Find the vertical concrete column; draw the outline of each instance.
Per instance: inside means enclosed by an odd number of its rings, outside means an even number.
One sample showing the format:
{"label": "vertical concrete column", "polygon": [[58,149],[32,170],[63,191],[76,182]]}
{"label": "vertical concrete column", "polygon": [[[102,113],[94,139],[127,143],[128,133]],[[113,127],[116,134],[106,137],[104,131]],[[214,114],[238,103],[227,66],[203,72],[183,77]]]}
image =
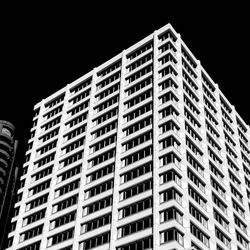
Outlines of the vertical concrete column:
{"label": "vertical concrete column", "polygon": [[182,42],[180,34],[177,34],[177,40],[175,44],[177,49],[176,55],[177,59],[177,69],[178,73],[177,77],[178,89],[178,96],[180,100],[179,101],[178,106],[180,113],[179,117],[178,118],[180,129],[180,137],[181,139],[180,152],[182,156],[181,162],[182,178],[182,182],[181,186],[183,190],[182,195],[182,204],[183,210],[182,208],[183,216],[183,231],[185,235],[184,238],[184,248],[187,248],[191,246],[190,232],[190,228],[189,217],[190,219],[188,204],[189,197],[188,192],[188,184],[187,167],[186,148],[187,148],[185,140],[185,125],[184,102],[184,97],[182,68],[182,57],[181,46]]}
{"label": "vertical concrete column", "polygon": [[226,198],[228,207],[227,212],[228,218],[230,223],[229,226],[229,231],[228,235],[231,240],[231,245],[232,249],[236,249],[236,241],[237,243],[234,227],[234,223],[233,210],[231,198],[232,197],[230,187],[230,179],[228,170],[229,166],[228,167],[227,160],[226,155],[227,155],[225,143],[226,140],[223,131],[223,122],[222,117],[223,117],[221,109],[220,93],[220,91],[218,85],[219,84],[215,84],[215,92],[214,92],[216,100],[216,105],[218,113],[218,131],[219,129],[221,139],[220,140],[221,150],[221,154],[223,161],[222,165],[224,176],[224,182],[226,189]]}
{"label": "vertical concrete column", "polygon": [[122,149],[121,140],[123,136],[123,130],[122,132],[123,122],[124,105],[123,101],[125,97],[124,88],[126,81],[125,83],[126,63],[126,51],[125,49],[122,53],[121,74],[120,82],[119,99],[117,129],[116,151],[115,162],[114,182],[113,187],[113,194],[112,215],[111,227],[110,238],[110,250],[115,250],[116,248],[117,232],[118,210],[119,198],[120,176],[121,163],[121,159]]}
{"label": "vertical concrete column", "polygon": [[153,41],[153,248],[154,250],[159,249],[160,242],[159,227],[160,222],[159,209],[160,202],[159,191],[159,147],[160,149],[158,140],[159,134],[159,129],[158,125],[159,121],[159,111],[158,113],[159,106],[158,91],[159,93],[158,78],[159,78],[158,73],[158,35],[157,31],[154,32]]}
{"label": "vertical concrete column", "polygon": [[[28,198],[28,188],[30,187],[31,181],[31,177],[32,171],[34,167],[34,163],[36,154],[36,148],[38,147],[39,139],[38,139],[41,133],[41,124],[43,121],[42,117],[45,110],[44,102],[45,102],[43,99],[41,103],[39,115],[37,116],[38,122],[36,126],[35,134],[33,138],[29,140],[29,142],[33,141],[33,145],[31,151],[30,149],[30,154],[31,154],[29,162],[23,164],[23,169],[26,165],[28,168],[27,173],[25,177],[25,183],[26,183],[23,188],[23,193],[22,198],[20,202],[20,205],[19,214],[16,226],[15,233],[13,241],[12,249],[15,250],[19,242],[19,234],[21,230],[22,226],[22,223],[25,212],[26,202]],[[26,184],[29,183],[29,185]]]}
{"label": "vertical concrete column", "polygon": [[83,214],[83,212],[82,208],[84,203],[84,199],[85,195],[84,196],[86,181],[86,174],[88,167],[88,157],[90,153],[89,150],[89,145],[92,138],[91,137],[91,130],[93,126],[92,124],[92,120],[94,109],[93,109],[95,101],[96,85],[97,77],[96,68],[94,68],[92,72],[92,80],[91,85],[90,98],[88,110],[87,123],[85,133],[85,140],[82,165],[82,170],[80,180],[79,192],[77,209],[75,223],[75,228],[73,246],[72,250],[78,250],[79,248],[79,244],[78,240],[81,232],[81,226],[80,222]]}
{"label": "vertical concrete column", "polygon": [[[61,125],[59,129],[57,145],[55,156],[55,161],[54,159],[53,165],[54,165],[51,177],[50,189],[47,204],[47,208],[45,217],[44,222],[42,238],[41,242],[40,249],[46,249],[47,243],[47,239],[49,231],[50,221],[50,217],[52,213],[52,204],[54,200],[56,185],[57,179],[56,175],[59,168],[59,161],[61,153],[61,146],[63,142],[63,135],[65,128],[65,124],[62,122],[66,120],[67,114],[68,101],[70,93],[69,89],[70,85],[67,85],[65,89],[65,94],[63,108],[62,112]],[[35,155],[35,152],[32,154]]]}
{"label": "vertical concrete column", "polygon": [[210,248],[212,249],[216,249],[216,244],[214,223],[213,214],[212,188],[210,181],[210,173],[209,162],[208,145],[207,147],[208,141],[207,143],[206,129],[205,120],[206,120],[204,100],[202,84],[202,73],[200,61],[198,59],[197,64],[196,72],[197,74],[197,83],[199,88],[198,91],[199,98],[200,100],[198,105],[200,112],[200,113],[199,117],[201,125],[201,130],[202,142],[203,160],[204,172],[204,176],[203,180],[206,184],[205,189],[205,193],[207,200],[207,211],[209,216],[208,225],[208,229],[210,240],[209,239]]}

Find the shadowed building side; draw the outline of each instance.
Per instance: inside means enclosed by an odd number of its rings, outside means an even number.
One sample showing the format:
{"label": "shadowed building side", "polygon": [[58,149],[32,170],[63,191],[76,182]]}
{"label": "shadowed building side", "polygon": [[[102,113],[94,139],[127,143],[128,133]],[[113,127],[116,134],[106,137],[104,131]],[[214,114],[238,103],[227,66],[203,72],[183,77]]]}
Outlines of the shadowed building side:
{"label": "shadowed building side", "polygon": [[17,168],[14,167],[14,162],[17,145],[17,142],[14,137],[15,128],[11,123],[6,121],[0,120],[0,223],[1,227],[0,234],[0,249],[4,248],[6,240],[6,235],[8,224],[10,217],[11,205],[13,198],[15,185],[17,177]]}

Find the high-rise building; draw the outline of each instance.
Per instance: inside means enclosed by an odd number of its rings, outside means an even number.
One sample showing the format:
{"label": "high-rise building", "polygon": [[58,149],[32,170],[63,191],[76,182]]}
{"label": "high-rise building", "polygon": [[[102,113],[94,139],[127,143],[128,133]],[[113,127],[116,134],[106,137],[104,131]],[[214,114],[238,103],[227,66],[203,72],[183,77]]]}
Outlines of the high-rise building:
{"label": "high-rise building", "polygon": [[14,195],[14,191],[18,173],[17,169],[14,165],[15,155],[16,154],[17,142],[15,139],[15,129],[13,125],[9,122],[0,119],[0,249],[3,249],[4,245],[6,244],[8,231],[9,230],[8,226],[10,220],[11,206]]}
{"label": "high-rise building", "polygon": [[12,219],[12,230],[9,234],[9,250],[35,250],[39,249],[64,250],[103,249],[101,250],[165,249],[169,250],[190,248],[219,250],[226,249],[238,250],[249,249],[250,223],[250,130],[237,112],[182,40],[180,35],[168,24],[77,80],[35,105],[33,123],[21,179],[22,188],[17,191],[22,198],[15,205],[16,214]]}

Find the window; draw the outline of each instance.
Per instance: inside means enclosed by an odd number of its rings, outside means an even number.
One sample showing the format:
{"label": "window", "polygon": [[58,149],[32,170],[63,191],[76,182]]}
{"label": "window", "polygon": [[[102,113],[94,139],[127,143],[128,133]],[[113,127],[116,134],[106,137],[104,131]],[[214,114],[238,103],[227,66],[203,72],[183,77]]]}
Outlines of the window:
{"label": "window", "polygon": [[61,188],[55,190],[55,198],[56,198],[72,191],[78,188],[79,188],[80,179],[78,179],[74,181],[65,185],[66,186],[62,186]]}
{"label": "window", "polygon": [[223,182],[224,175],[222,174],[221,170],[219,170],[210,160],[209,162],[209,166],[212,173],[222,182]]}
{"label": "window", "polygon": [[152,202],[152,197],[151,197],[144,199],[125,207],[119,210],[119,219],[121,219],[129,216],[140,212],[145,210],[149,208],[152,208],[153,203]]}
{"label": "window", "polygon": [[186,61],[194,68],[198,67],[197,66],[197,65],[194,58],[192,58],[192,57],[182,45],[181,50],[182,54]]}
{"label": "window", "polygon": [[226,192],[225,190],[214,178],[210,177],[210,181],[212,186],[216,191],[217,189],[217,191],[225,200],[226,196]]}
{"label": "window", "polygon": [[138,108],[127,115],[125,117],[125,121],[128,122],[148,112],[152,110],[153,104],[151,103],[149,103],[143,106]]}
{"label": "window", "polygon": [[50,187],[51,179],[50,179],[46,181],[41,183],[40,184],[33,187],[34,188],[29,189],[29,196],[34,195],[40,192],[41,192],[46,189]]}
{"label": "window", "polygon": [[121,183],[124,183],[139,177],[143,175],[152,171],[152,162],[150,162],[150,163],[142,165],[127,172],[120,177]]}
{"label": "window", "polygon": [[229,230],[229,221],[215,209],[214,208],[213,213],[215,220],[217,220],[228,232]]}
{"label": "window", "polygon": [[202,87],[203,91],[209,99],[210,100],[214,103],[216,102],[216,99],[212,93],[209,89],[205,84],[202,84]]}
{"label": "window", "polygon": [[63,101],[64,99],[65,93],[61,94],[61,95],[56,97],[52,100],[45,104],[45,108],[51,108],[57,104]]}
{"label": "window", "polygon": [[191,149],[193,153],[201,159],[203,155],[203,152],[189,139],[186,135],[186,145]]}
{"label": "window", "polygon": [[246,239],[248,238],[246,238],[240,233],[236,230],[236,235],[237,241],[241,243],[245,248],[245,249],[249,249],[249,240]]}
{"label": "window", "polygon": [[212,199],[215,204],[226,214],[227,214],[227,205],[216,195],[212,192]]}
{"label": "window", "polygon": [[234,209],[244,218],[245,218],[245,211],[233,198],[232,200],[232,204]]}
{"label": "window", "polygon": [[85,191],[85,199],[87,199],[97,195],[111,189],[112,187],[113,189],[113,180],[109,180],[109,181],[99,184],[96,186],[90,189]]}
{"label": "window", "polygon": [[167,121],[168,122],[162,124],[159,126],[160,130],[160,134],[162,134],[171,130],[172,130],[178,134],[179,129],[180,129],[178,125],[172,120],[171,120]]}
{"label": "window", "polygon": [[117,95],[112,97],[98,105],[94,107],[95,113],[96,114],[103,111],[108,108],[115,104],[117,104],[119,101],[119,94]]}
{"label": "window", "polygon": [[120,67],[121,67],[121,60],[120,60],[117,62],[113,63],[110,65],[106,67],[97,73],[98,78],[99,77],[103,77],[108,74],[115,70],[116,69]]}
{"label": "window", "polygon": [[62,216],[57,218],[56,219],[51,221],[50,224],[50,230],[52,230],[53,229],[61,226],[71,222],[75,220],[76,216],[76,210],[73,211]]}
{"label": "window", "polygon": [[41,127],[42,130],[45,131],[51,128],[60,123],[61,119],[61,116],[58,117],[43,125]]}
{"label": "window", "polygon": [[127,67],[127,72],[129,72],[139,67],[149,61],[153,58],[153,54],[152,53],[148,53],[148,54],[143,57],[142,57],[133,63],[128,66]]}
{"label": "window", "polygon": [[140,231],[146,229],[150,227],[152,227],[153,218],[151,216],[149,217],[148,217],[141,219],[137,221],[132,222],[126,225],[119,228],[118,229],[118,238],[124,237]]}
{"label": "window", "polygon": [[205,233],[194,224],[191,221],[190,226],[190,232],[198,239],[206,246],[209,248],[209,236],[205,234]]}
{"label": "window", "polygon": [[79,194],[75,195],[63,200],[58,203],[54,204],[52,209],[53,211],[53,213],[63,210],[67,208],[76,204],[77,204],[78,200],[78,195]]}
{"label": "window", "polygon": [[122,163],[123,167],[127,166],[138,161],[147,157],[148,156],[152,155],[152,146],[148,147],[147,147],[137,152],[130,155],[123,159],[122,158]]}
{"label": "window", "polygon": [[62,148],[63,153],[68,153],[78,148],[83,145],[85,141],[85,137],[83,137],[81,138],[77,140],[76,140],[68,145],[66,147]]}
{"label": "window", "polygon": [[167,209],[166,210],[160,211],[160,223],[164,223],[164,222],[172,220],[176,220],[178,223],[182,224],[183,222],[183,215],[177,208],[173,207]]}
{"label": "window", "polygon": [[133,74],[129,76],[126,80],[127,83],[131,83],[136,80],[151,72],[152,72],[153,68],[152,64],[150,65],[149,65],[145,67]]}
{"label": "window", "polygon": [[57,134],[58,136],[59,128],[57,128],[53,130],[52,131],[40,137],[39,138],[40,141],[43,142],[44,142],[56,136]]}
{"label": "window", "polygon": [[216,152],[215,154],[215,150],[214,152],[208,145],[208,154],[209,156],[216,164],[220,166],[222,164],[222,160],[221,159],[217,154]]}
{"label": "window", "polygon": [[48,194],[46,194],[44,195],[39,197],[33,200],[26,204],[26,211],[27,211],[34,208],[39,206],[47,202],[48,196]]}
{"label": "window", "polygon": [[160,234],[160,244],[162,244],[167,243],[172,241],[176,241],[181,245],[183,246],[184,242],[184,234],[177,229],[176,228],[172,228],[162,232]]}
{"label": "window", "polygon": [[143,134],[141,134],[138,136],[133,138],[132,140],[128,141],[121,146],[123,146],[123,150],[126,151],[135,147],[142,144],[147,141],[152,140],[153,135],[152,132],[153,131],[150,131]]}
{"label": "window", "polygon": [[158,143],[160,143],[160,148],[161,150],[166,148],[169,147],[173,146],[175,149],[179,151],[179,147],[180,143],[176,138],[175,136],[171,135],[167,137],[166,137]]}
{"label": "window", "polygon": [[183,69],[182,72],[183,77],[185,81],[194,91],[195,93],[198,89],[198,87],[194,80],[191,76],[192,75],[187,74],[189,73]]}
{"label": "window", "polygon": [[200,112],[196,105],[193,104],[193,103],[190,99],[185,93],[184,95],[184,102],[189,109],[190,110],[191,110],[194,115],[197,116],[201,113]]}
{"label": "window", "polygon": [[121,73],[119,72],[117,72],[113,74],[101,81],[97,83],[96,88],[97,86],[97,91],[101,89],[115,81],[119,79],[120,79],[120,77]]}
{"label": "window", "polygon": [[60,106],[52,110],[44,115],[42,116],[46,119],[48,119],[54,116],[62,111],[63,107],[63,105]]}
{"label": "window", "polygon": [[168,116],[172,115],[176,118],[179,114],[179,113],[175,107],[172,104],[163,109],[159,111],[159,119],[163,119]]}
{"label": "window", "polygon": [[205,193],[205,184],[193,171],[188,168],[187,174],[189,179],[204,193]]}
{"label": "window", "polygon": [[239,128],[240,128],[243,133],[247,133],[247,129],[245,125],[243,125],[243,124],[237,116],[236,118],[237,124]]}
{"label": "window", "polygon": [[131,99],[130,99],[124,103],[126,108],[127,109],[128,109],[138,104],[139,103],[140,103],[149,98],[152,97],[153,91],[154,90],[151,89],[147,90],[139,95],[138,95],[135,97]]}
{"label": "window", "polygon": [[181,185],[181,178],[182,178],[174,169],[170,169],[172,170],[169,170],[161,174],[160,174],[159,178],[160,176],[160,184],[163,184],[171,181],[175,181],[180,187]]}
{"label": "window", "polygon": [[137,241],[129,242],[131,243],[118,247],[117,246],[117,250],[132,250],[137,249],[144,250],[153,248],[153,242],[152,237],[148,237],[150,238],[144,238]]}
{"label": "window", "polygon": [[92,80],[91,78],[84,80],[76,85],[77,86],[72,87],[70,90],[71,93],[76,93],[85,88],[91,84]]}
{"label": "window", "polygon": [[[234,173],[233,173],[229,170],[228,169],[229,176],[230,178],[237,187],[240,188],[241,184],[241,182],[238,178],[238,177],[235,176]],[[250,188],[250,184],[249,182],[249,186]]]}
{"label": "window", "polygon": [[111,144],[116,143],[116,134],[114,134],[108,137],[103,140],[102,140],[95,144],[90,146],[90,152],[93,153],[110,145]]}
{"label": "window", "polygon": [[134,133],[152,124],[152,116],[150,116],[136,123],[131,126],[130,126],[125,129],[124,130],[124,134],[125,136],[129,136],[129,135]]}
{"label": "window", "polygon": [[31,244],[27,245],[24,247],[17,249],[20,250],[40,250],[40,245],[41,241],[36,241],[38,242],[35,242]]}
{"label": "window", "polygon": [[237,198],[237,200],[243,204],[243,196],[235,187],[234,188],[232,184],[230,184],[231,193]]}
{"label": "window", "polygon": [[102,115],[97,118],[96,117],[93,121],[95,127],[96,126],[112,118],[113,117],[118,115],[118,108],[115,108],[111,110]]}
{"label": "window", "polygon": [[22,242],[29,239],[41,234],[42,234],[43,226],[44,225],[40,225],[36,227],[24,232],[20,234],[20,238],[19,242]]}
{"label": "window", "polygon": [[140,90],[153,83],[153,78],[151,77],[147,77],[149,78],[144,79],[138,83],[132,86],[129,86],[129,88],[125,89],[126,96],[129,96]]}
{"label": "window", "polygon": [[54,160],[55,154],[55,152],[35,162],[34,163],[34,169],[38,168]]}
{"label": "window", "polygon": [[188,192],[189,196],[191,196],[202,208],[206,210],[206,204],[207,202],[205,198],[203,197],[190,186],[188,188]]}
{"label": "window", "polygon": [[67,141],[79,135],[84,133],[86,128],[86,124],[83,125],[73,130],[65,135],[64,136],[64,137],[66,140]]}
{"label": "window", "polygon": [[161,157],[160,158],[160,167],[162,167],[169,164],[173,163],[178,167],[179,167],[181,159],[177,156],[175,152],[172,152],[168,153],[165,155]]}
{"label": "window", "polygon": [[174,199],[175,200],[180,204],[182,203],[182,194],[174,188],[170,188],[160,193],[160,203],[163,203]]}
{"label": "window", "polygon": [[67,240],[73,238],[74,234],[74,228],[70,228],[72,229],[69,229],[65,231],[59,233],[48,238],[48,242],[47,245],[48,247],[59,243]]}
{"label": "window", "polygon": [[124,190],[125,191],[120,192],[120,201],[123,200],[124,200],[139,194],[151,189],[152,189],[152,180],[150,179],[144,182],[140,183],[129,188]]}
{"label": "window", "polygon": [[82,122],[87,119],[88,112],[86,112],[82,114],[71,120],[65,124],[67,127],[68,128],[70,128]]}
{"label": "window", "polygon": [[97,170],[97,171],[92,172],[91,174],[87,175],[87,183],[89,183],[93,181],[97,180],[109,174],[114,172],[114,168],[115,168],[114,164],[110,164],[112,165],[109,165]]}
{"label": "window", "polygon": [[204,167],[191,155],[188,151],[187,154],[187,161],[192,167],[194,169],[202,176],[204,176]]}
{"label": "window", "polygon": [[195,128],[197,130],[198,128],[198,131],[201,126],[197,119],[197,117],[193,114],[185,107],[184,110],[184,114],[186,117]]}
{"label": "window", "polygon": [[83,151],[84,150],[80,151],[68,157],[62,161],[60,163],[61,168],[64,167],[65,167],[83,158]]}
{"label": "window", "polygon": [[53,140],[55,141],[49,143],[42,147],[37,150],[37,154],[40,155],[41,155],[56,147],[57,143],[57,140]]}
{"label": "window", "polygon": [[45,217],[45,215],[46,209],[43,209],[39,211],[28,216],[23,219],[23,226],[25,226],[32,223],[37,221]]}
{"label": "window", "polygon": [[139,48],[132,52],[127,55],[127,59],[130,60],[131,60],[143,53],[153,47],[153,42],[148,42],[148,43]]}
{"label": "window", "polygon": [[80,165],[82,164],[78,165],[75,167],[68,170],[57,176],[57,182],[60,182],[72,177],[80,173],[81,171],[82,165]]}
{"label": "window", "polygon": [[189,213],[201,223],[204,227],[208,228],[208,218],[196,207],[191,203],[189,203]]}
{"label": "window", "polygon": [[51,174],[53,170],[53,165],[50,166],[42,170],[31,176],[32,182],[36,181],[43,178],[44,177],[45,177]]}
{"label": "window", "polygon": [[234,221],[237,226],[242,229],[242,231],[246,233],[247,235],[247,225],[241,220],[243,219],[241,219],[236,215],[234,213]]}
{"label": "window", "polygon": [[114,149],[109,150],[104,153],[101,154],[94,158],[89,161],[89,168],[91,168],[108,160],[115,157],[116,151],[115,147]]}
{"label": "window", "polygon": [[231,239],[228,237],[220,230],[216,227],[215,228],[215,234],[217,238],[221,241],[230,249],[231,249]]}
{"label": "window", "polygon": [[99,101],[110,95],[115,92],[119,92],[118,91],[120,87],[120,84],[119,83],[117,84],[112,85],[110,88],[104,90],[100,93],[95,96],[97,101]]}
{"label": "window", "polygon": [[106,125],[92,133],[92,135],[93,139],[94,139],[103,135],[117,128],[117,121],[113,121],[115,122],[112,122]]}
{"label": "window", "polygon": [[112,205],[112,196],[107,196],[109,197],[106,197],[102,199],[100,199],[94,203],[92,203],[87,206],[83,208],[83,216],[85,216],[89,214],[93,213],[110,206]]}
{"label": "window", "polygon": [[[91,90],[89,87],[86,91],[82,92],[73,98],[69,100],[69,103],[73,105],[74,104],[84,99],[85,98],[90,96],[90,92]],[[88,102],[85,104],[88,105]]]}
{"label": "window", "polygon": [[67,110],[67,115],[68,113],[71,117],[72,116],[87,108],[88,108],[89,104],[89,100],[88,100],[84,102],[83,102],[77,106],[68,111]]}
{"label": "window", "polygon": [[107,214],[103,216],[98,217],[98,218],[87,222],[81,225],[81,234],[86,233],[93,230],[98,228],[98,229],[103,226],[111,223],[111,213],[109,214]]}
{"label": "window", "polygon": [[82,250],[86,250],[90,249],[103,245],[107,243],[109,243],[110,239],[110,232],[106,232],[100,235],[98,235],[92,238],[90,238],[82,242],[80,242],[80,246],[79,249]]}

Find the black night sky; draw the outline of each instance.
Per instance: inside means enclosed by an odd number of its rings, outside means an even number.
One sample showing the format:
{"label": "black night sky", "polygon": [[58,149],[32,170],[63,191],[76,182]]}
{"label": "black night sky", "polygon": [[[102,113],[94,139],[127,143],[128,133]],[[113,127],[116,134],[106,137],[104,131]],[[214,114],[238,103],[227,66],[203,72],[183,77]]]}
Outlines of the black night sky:
{"label": "black night sky", "polygon": [[215,5],[207,5],[202,1],[198,1],[198,5],[186,6],[180,1],[170,4],[175,1],[144,1],[134,7],[135,1],[117,1],[114,5],[106,1],[101,4],[96,1],[89,5],[83,0],[81,5],[70,5],[61,3],[57,5],[28,4],[19,6],[10,0],[9,6],[1,6],[1,43],[1,49],[0,118],[10,121],[16,126],[17,136],[19,143],[17,164],[22,165],[32,122],[33,106],[56,91],[98,66],[166,24],[171,23],[193,53],[226,96],[247,123],[250,124],[249,95],[249,26],[250,20],[247,6],[231,4],[227,4],[222,7]]}

